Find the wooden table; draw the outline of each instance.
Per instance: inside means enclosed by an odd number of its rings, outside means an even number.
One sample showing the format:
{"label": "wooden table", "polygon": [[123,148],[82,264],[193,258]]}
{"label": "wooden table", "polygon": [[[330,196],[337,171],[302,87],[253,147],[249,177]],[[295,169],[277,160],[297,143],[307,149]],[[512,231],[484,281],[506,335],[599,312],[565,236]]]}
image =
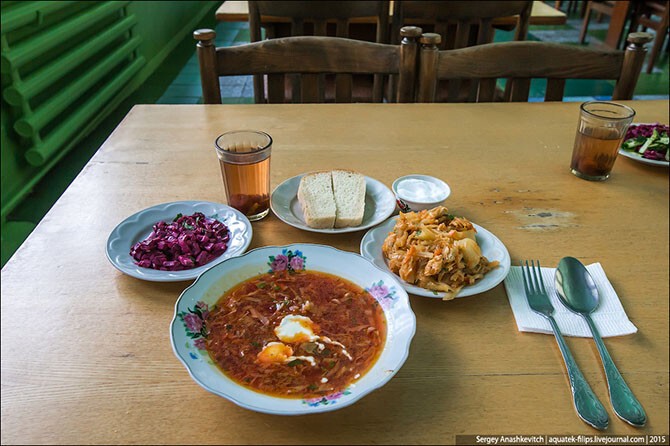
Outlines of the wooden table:
{"label": "wooden table", "polygon": [[[223,201],[223,188],[212,142],[221,132],[243,128],[263,129],[274,137],[271,186],[300,173],[337,166],[356,169],[390,186],[394,179],[409,172],[439,176],[452,186],[449,208],[490,230],[505,243],[514,261],[539,258],[546,267],[571,254],[586,263],[600,262],[639,333],[605,340],[615,362],[648,413],[648,426],[637,430],[613,416],[600,360],[591,339],[567,338],[577,362],[611,416],[609,434],[668,434],[668,319],[668,169],[650,167],[620,156],[608,182],[581,181],[568,170],[578,113],[578,103],[503,103],[493,104],[218,105],[136,105],[2,270],[1,324],[2,340],[2,443],[145,443],[432,444],[454,443],[460,434],[596,434],[575,413],[561,356],[553,336],[518,332],[503,285],[480,295],[448,301],[410,295],[418,326],[406,364],[387,385],[348,407],[330,413],[298,417],[279,417],[249,411],[198,387],[172,352],[168,332],[177,297],[190,283],[152,283],[120,274],[105,258],[105,240],[116,225],[132,213],[159,203],[181,200]],[[358,253],[362,233],[326,235],[302,231],[285,224],[272,214],[254,225],[251,248],[296,242],[319,243]],[[668,122],[668,101],[630,101],[638,122]]]}
{"label": "wooden table", "polygon": [[[530,21],[530,25],[560,25],[566,23],[567,18],[565,13],[548,5],[541,1],[534,1],[531,12]],[[247,1],[225,1],[217,10],[215,14],[217,20],[227,22],[240,22],[248,21],[248,5]],[[493,22],[494,25],[501,26],[516,26],[517,20],[516,16],[497,18]],[[286,18],[268,17],[261,17],[262,22],[278,22],[287,21]],[[369,23],[373,18],[356,18],[351,20],[352,23]],[[391,14],[393,10],[391,6],[390,10]]]}

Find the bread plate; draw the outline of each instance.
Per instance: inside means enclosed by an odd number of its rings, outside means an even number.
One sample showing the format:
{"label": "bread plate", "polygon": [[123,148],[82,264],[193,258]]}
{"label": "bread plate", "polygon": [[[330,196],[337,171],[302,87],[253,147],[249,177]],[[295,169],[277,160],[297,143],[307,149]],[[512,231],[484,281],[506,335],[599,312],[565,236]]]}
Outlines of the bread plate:
{"label": "bread plate", "polygon": [[301,174],[286,180],[276,187],[272,193],[270,203],[271,210],[279,219],[292,226],[306,231],[322,233],[348,233],[367,229],[384,221],[395,211],[396,204],[394,194],[387,186],[375,179],[365,176],[366,187],[364,216],[360,225],[350,227],[321,229],[309,227],[304,220],[302,209],[297,197],[297,193],[301,178],[305,174]]}

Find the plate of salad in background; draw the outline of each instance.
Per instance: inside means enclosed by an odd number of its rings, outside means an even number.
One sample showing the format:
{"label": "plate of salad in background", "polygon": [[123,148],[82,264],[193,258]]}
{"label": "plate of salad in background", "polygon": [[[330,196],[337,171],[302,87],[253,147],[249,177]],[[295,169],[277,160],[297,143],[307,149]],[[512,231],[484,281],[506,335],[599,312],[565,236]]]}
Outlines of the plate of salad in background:
{"label": "plate of salad in background", "polygon": [[619,152],[621,155],[645,164],[668,167],[670,165],[669,134],[670,136],[669,126],[658,123],[642,123],[638,124],[631,124],[628,129]]}

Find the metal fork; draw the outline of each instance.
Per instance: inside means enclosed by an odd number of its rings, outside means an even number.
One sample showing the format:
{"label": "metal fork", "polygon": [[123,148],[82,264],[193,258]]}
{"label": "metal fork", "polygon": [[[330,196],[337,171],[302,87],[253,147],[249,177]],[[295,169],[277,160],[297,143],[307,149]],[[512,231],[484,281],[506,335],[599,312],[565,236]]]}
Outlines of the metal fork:
{"label": "metal fork", "polygon": [[607,429],[609,420],[608,415],[603,405],[596,396],[579,369],[567,345],[553,316],[554,308],[549,299],[543,282],[539,260],[536,268],[534,260],[530,264],[525,260],[525,265],[521,262],[522,275],[527,299],[532,310],[549,320],[567,369],[573,399],[573,403],[579,417],[588,424],[597,429]]}

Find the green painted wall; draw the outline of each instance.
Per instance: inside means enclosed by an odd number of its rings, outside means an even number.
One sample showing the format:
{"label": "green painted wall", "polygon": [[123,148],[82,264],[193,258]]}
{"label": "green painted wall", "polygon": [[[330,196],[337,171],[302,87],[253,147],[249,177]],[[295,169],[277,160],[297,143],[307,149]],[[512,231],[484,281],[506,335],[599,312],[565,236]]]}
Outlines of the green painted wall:
{"label": "green painted wall", "polygon": [[[86,124],[57,156],[41,166],[35,167],[28,164],[25,158],[25,153],[31,143],[17,134],[13,128],[15,122],[21,115],[21,110],[10,105],[3,99],[1,103],[1,190],[2,220],[3,226],[8,215],[45,176],[53,173],[53,169],[66,153],[76,147],[79,141],[94,130],[122,101],[139,88],[162,64],[178,44],[186,38],[190,38],[192,32],[202,19],[210,16],[214,24],[214,13],[220,2],[204,1],[130,1],[127,7],[127,15],[136,15],[137,23],[132,30],[132,36],[141,36],[141,42],[136,51],[137,58],[145,58],[141,68],[124,87],[102,110],[89,118]],[[11,42],[14,36],[2,34],[2,51],[12,51]],[[2,1],[2,11],[3,15],[20,5],[16,2]],[[11,80],[8,73],[2,73],[2,91],[9,85]],[[72,7],[84,6],[102,2],[69,2],[77,4]],[[42,22],[27,26],[38,32]],[[21,5],[41,2],[20,2]],[[26,33],[20,29],[13,33]]]}

